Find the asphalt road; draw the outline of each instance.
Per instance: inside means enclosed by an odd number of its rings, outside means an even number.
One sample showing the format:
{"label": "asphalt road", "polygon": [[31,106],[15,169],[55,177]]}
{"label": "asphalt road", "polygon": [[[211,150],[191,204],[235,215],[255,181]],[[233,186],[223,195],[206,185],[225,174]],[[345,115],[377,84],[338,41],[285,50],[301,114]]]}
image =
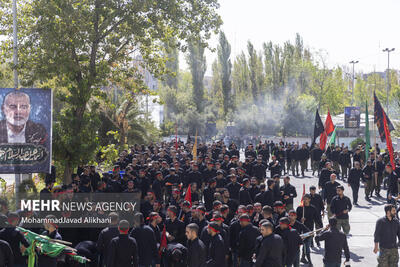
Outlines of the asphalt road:
{"label": "asphalt road", "polygon": [[[373,240],[373,236],[376,220],[380,217],[384,216],[383,208],[386,200],[382,198],[372,197],[370,202],[365,200],[364,187],[362,186],[359,191],[359,206],[353,206],[353,208],[349,214],[351,230],[348,240],[351,256],[351,266],[377,266],[376,254],[373,253],[373,248],[374,244]],[[296,187],[298,196],[295,200],[294,204],[295,208],[299,205],[303,191],[303,184],[305,184],[307,194],[311,185],[318,186],[318,178],[313,176],[312,177],[312,172],[305,172],[306,177],[295,177],[291,176],[291,184]],[[321,249],[316,248],[312,249],[312,258],[314,266],[323,267],[323,261],[324,245],[321,241]],[[345,187],[345,195],[352,199],[352,190],[346,183],[340,180],[336,180]],[[324,217],[324,225],[327,225],[327,216]],[[386,197],[386,191],[382,191],[381,195]],[[308,266],[306,264],[300,266]]]}
{"label": "asphalt road", "polygon": [[[353,206],[353,207],[349,214],[351,230],[347,240],[349,246],[351,258],[350,263],[352,267],[364,267],[377,266],[377,254],[373,253],[374,244],[373,240],[373,236],[375,228],[375,224],[377,219],[384,216],[384,206],[386,203],[386,199],[373,196],[369,202],[365,200],[364,188],[361,184],[359,191],[358,206]],[[311,171],[307,171],[304,177],[295,177],[291,175],[291,184],[295,186],[297,191],[297,197],[294,201],[294,207],[296,208],[300,203],[303,190],[303,185],[305,183],[306,193],[309,193],[309,186],[314,185],[318,188],[318,176],[313,176]],[[311,249],[311,256],[314,267],[323,267],[324,242],[321,242],[321,248],[316,247]],[[345,187],[344,194],[352,200],[352,190],[346,183],[338,179],[336,180]],[[323,220],[324,226],[329,222],[326,214]],[[244,153],[242,150],[239,157],[244,161]],[[386,190],[382,190],[381,195],[386,197]],[[342,263],[345,261],[344,254],[342,258]],[[301,262],[300,266],[309,266],[306,264],[302,264]],[[307,166],[311,168],[310,161]],[[270,174],[268,170],[267,175],[268,178]],[[281,184],[283,184],[283,180],[281,180]]]}

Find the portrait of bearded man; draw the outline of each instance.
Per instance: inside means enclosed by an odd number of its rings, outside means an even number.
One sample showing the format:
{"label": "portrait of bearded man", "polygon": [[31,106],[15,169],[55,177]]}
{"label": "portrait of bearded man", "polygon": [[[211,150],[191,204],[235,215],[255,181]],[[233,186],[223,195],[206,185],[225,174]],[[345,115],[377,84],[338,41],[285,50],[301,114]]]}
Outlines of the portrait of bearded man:
{"label": "portrait of bearded man", "polygon": [[44,145],[48,141],[49,137],[45,128],[42,124],[33,122],[30,118],[31,106],[30,96],[26,93],[19,91],[12,91],[5,95],[1,108],[4,118],[4,119],[0,121],[0,143],[23,143],[40,144]]}

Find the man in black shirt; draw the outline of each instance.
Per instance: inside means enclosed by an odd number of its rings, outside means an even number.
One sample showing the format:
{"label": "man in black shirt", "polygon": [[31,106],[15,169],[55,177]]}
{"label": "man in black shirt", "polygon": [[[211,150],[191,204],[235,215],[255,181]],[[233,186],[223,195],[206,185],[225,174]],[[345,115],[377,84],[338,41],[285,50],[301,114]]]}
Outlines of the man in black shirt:
{"label": "man in black shirt", "polygon": [[186,236],[188,240],[187,244],[188,252],[188,267],[202,267],[206,265],[207,250],[204,244],[198,237],[199,227],[194,223],[190,223],[186,228]]}
{"label": "man in black shirt", "polygon": [[9,226],[5,228],[0,231],[0,239],[6,241],[10,246],[13,252],[14,256],[14,262],[15,266],[22,266],[26,265],[27,258],[21,255],[29,246],[29,244],[22,233],[18,230],[16,228],[19,222],[19,215],[16,213],[9,213],[8,218]]}
{"label": "man in black shirt", "polygon": [[285,176],[284,179],[284,185],[280,187],[281,196],[282,198],[282,202],[285,204],[287,212],[288,211],[292,209],[293,209],[293,199],[297,197],[297,195],[296,188],[292,185],[290,183],[290,178],[289,176]]}
{"label": "man in black shirt", "polygon": [[355,205],[359,205],[357,204],[358,200],[358,195],[360,183],[360,181],[362,177],[362,171],[359,162],[354,162],[354,167],[350,169],[348,180],[348,185],[351,186],[352,190],[353,198],[353,204]]}
{"label": "man in black shirt", "polygon": [[318,144],[315,144],[315,147],[311,150],[311,154],[312,170],[313,171],[312,174],[314,177],[314,173],[317,172],[319,176],[319,166],[318,166],[321,159],[321,157],[323,153],[323,151],[319,148]]}
{"label": "man in black shirt", "polygon": [[274,175],[278,174],[279,176],[281,171],[281,166],[279,162],[279,160],[278,162],[275,155],[272,155],[272,161],[269,163],[268,168],[270,171],[271,179]]}
{"label": "man in black shirt", "polygon": [[385,169],[385,165],[383,161],[383,157],[380,155],[379,154],[378,158],[374,164],[373,163],[374,169],[376,182],[375,183],[375,194],[377,197],[381,197],[380,193],[382,181],[383,181],[383,173]]}
{"label": "man in black shirt", "polygon": [[246,267],[247,266],[252,266],[252,258],[254,251],[255,253],[255,248],[256,240],[260,233],[257,227],[255,227],[250,221],[250,217],[246,214],[242,214],[239,219],[241,227],[241,230],[239,234],[238,246],[238,255],[240,259],[240,266]]}
{"label": "man in black shirt", "polygon": [[[134,238],[137,244],[137,250],[138,248],[137,254],[139,258],[138,263],[141,266],[147,266],[151,265],[154,260],[159,265],[159,260],[157,250],[157,240],[154,232],[150,226],[144,224],[144,219],[143,214],[137,213],[134,217],[134,227],[129,235]],[[174,234],[174,237],[178,239],[178,235],[166,224],[166,228],[169,233]]]}
{"label": "man in black shirt", "polygon": [[398,220],[396,217],[396,207],[391,204],[387,204],[384,208],[386,216],[381,218],[377,220],[376,225],[374,236],[374,240],[375,246],[373,252],[376,254],[379,250],[380,252],[378,259],[379,266],[397,266],[399,261],[398,246],[397,240],[400,239],[400,225]]}
{"label": "man in black shirt", "polygon": [[330,207],[331,203],[333,197],[336,196],[337,192],[336,188],[340,185],[336,180],[337,177],[335,173],[332,173],[330,176],[330,181],[325,184],[323,191],[323,197],[327,205],[328,214],[328,218],[330,218],[332,215]]}
{"label": "man in black shirt", "polygon": [[185,224],[177,218],[177,215],[178,211],[176,206],[172,205],[168,207],[167,212],[168,218],[165,224],[167,233],[167,238],[169,242],[175,242],[179,243],[184,244],[185,240]]}
{"label": "man in black shirt", "polygon": [[118,229],[120,234],[116,237],[112,239],[108,248],[108,262],[107,267],[138,267],[138,246],[135,239],[128,235],[129,229],[129,222],[125,220],[120,220]]}
{"label": "man in black shirt", "polygon": [[266,266],[273,267],[283,267],[283,260],[285,256],[285,250],[282,238],[278,235],[274,234],[273,229],[274,231],[274,227],[271,223],[267,222],[261,225],[260,229],[262,236],[261,244],[259,248],[256,252],[256,256],[255,267],[262,267]]}
{"label": "man in black shirt", "polygon": [[208,252],[207,254],[208,256],[206,266],[215,267],[225,267],[225,251],[224,242],[220,234],[220,229],[217,223],[215,222],[210,222],[210,223],[207,227],[208,233],[211,237],[210,244],[208,248]]}
{"label": "man in black shirt", "polygon": [[323,200],[320,194],[316,193],[316,187],[314,186],[310,186],[309,190],[310,192],[310,198],[311,196],[310,204],[314,206],[320,215],[322,215],[324,212],[324,205]]}
{"label": "man in black shirt", "polygon": [[118,226],[119,221],[119,217],[117,213],[113,212],[108,215],[110,216],[109,217],[111,222],[110,226],[103,229],[100,233],[98,237],[97,246],[100,256],[101,267],[106,266],[107,262],[107,250],[108,246],[113,238],[118,236],[119,232],[117,228]]}
{"label": "man in black shirt", "polygon": [[350,169],[351,165],[351,155],[349,151],[348,152],[348,147],[345,147],[341,153],[340,152],[339,162],[340,162],[343,179],[346,178],[347,178],[348,170]]}
{"label": "man in black shirt", "polygon": [[338,230],[340,230],[340,228],[343,228],[343,230],[346,235],[349,234],[350,228],[349,220],[349,216],[348,214],[351,210],[352,209],[352,205],[350,199],[343,194],[344,192],[344,187],[340,185],[341,186],[337,186],[337,195],[332,199],[330,207],[332,214],[336,217]]}
{"label": "man in black shirt", "polygon": [[346,235],[342,232],[337,229],[337,219],[333,217],[329,219],[329,224],[324,231],[320,232],[315,238],[317,242],[325,241],[325,250],[323,262],[325,267],[336,266],[341,266],[341,261],[342,249],[344,252],[347,263],[350,259],[350,254],[347,242]]}

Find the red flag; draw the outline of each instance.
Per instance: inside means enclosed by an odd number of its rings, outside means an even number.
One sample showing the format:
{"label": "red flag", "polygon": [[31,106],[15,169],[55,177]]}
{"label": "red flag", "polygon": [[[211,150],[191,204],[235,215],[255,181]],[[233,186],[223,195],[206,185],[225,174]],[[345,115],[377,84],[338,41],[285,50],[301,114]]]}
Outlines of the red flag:
{"label": "red flag", "polygon": [[329,110],[328,111],[328,112],[325,123],[324,127],[325,129],[326,134],[328,135],[333,132],[335,127],[334,126]]}
{"label": "red flag", "polygon": [[390,162],[394,171],[395,167],[393,152],[392,140],[391,139],[390,132],[386,118],[386,114],[383,114],[384,129],[386,140],[386,145],[389,152],[390,158]]}
{"label": "red flag", "polygon": [[326,144],[327,140],[327,135],[325,131],[320,135],[320,148],[323,152],[325,149]]}
{"label": "red flag", "polygon": [[166,229],[165,225],[164,223],[163,233],[162,231],[161,241],[159,249],[159,254],[161,255],[163,251],[163,250],[167,248],[167,244]]}
{"label": "red flag", "polygon": [[304,205],[303,198],[304,200],[305,190],[305,184],[303,184],[303,192],[300,204],[299,206],[303,207]]}
{"label": "red flag", "polygon": [[187,190],[185,196],[184,200],[187,201],[191,202],[190,203],[190,207],[192,206],[192,202],[191,191],[191,185],[189,185]]}
{"label": "red flag", "polygon": [[325,122],[324,127],[324,131],[320,136],[320,149],[324,151],[325,149],[326,144],[327,140],[329,134],[333,132],[335,127],[334,126],[329,110],[328,109],[328,113]]}

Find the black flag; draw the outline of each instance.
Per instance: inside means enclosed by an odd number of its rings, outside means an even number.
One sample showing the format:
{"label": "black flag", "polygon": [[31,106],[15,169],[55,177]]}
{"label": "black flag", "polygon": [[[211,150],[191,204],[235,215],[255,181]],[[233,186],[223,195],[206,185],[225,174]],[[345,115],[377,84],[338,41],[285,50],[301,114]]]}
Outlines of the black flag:
{"label": "black flag", "polygon": [[383,121],[384,116],[386,117],[386,121],[388,125],[389,132],[390,132],[395,129],[394,128],[394,127],[390,120],[383,109],[383,108],[374,91],[374,121],[377,126],[379,132],[380,138],[382,142],[385,142],[386,139],[384,127],[384,119]]}
{"label": "black flag", "polygon": [[324,126],[321,119],[317,108],[316,113],[315,119],[314,132],[313,141],[312,143],[314,144],[317,137],[321,135],[324,131]]}

